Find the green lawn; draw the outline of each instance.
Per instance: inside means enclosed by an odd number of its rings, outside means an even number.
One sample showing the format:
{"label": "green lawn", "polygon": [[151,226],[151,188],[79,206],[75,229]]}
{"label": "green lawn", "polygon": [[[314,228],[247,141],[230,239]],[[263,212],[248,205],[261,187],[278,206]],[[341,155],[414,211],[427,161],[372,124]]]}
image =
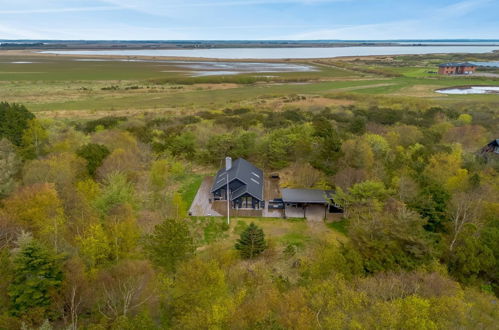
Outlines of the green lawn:
{"label": "green lawn", "polygon": [[182,197],[182,199],[189,208],[191,205],[199,188],[200,187],[203,180],[203,175],[195,174],[191,174],[188,176],[182,181],[180,190]]}
{"label": "green lawn", "polygon": [[340,220],[342,221],[337,221],[328,223],[327,226],[332,229],[336,231],[345,235],[347,235],[347,221],[345,220]]}

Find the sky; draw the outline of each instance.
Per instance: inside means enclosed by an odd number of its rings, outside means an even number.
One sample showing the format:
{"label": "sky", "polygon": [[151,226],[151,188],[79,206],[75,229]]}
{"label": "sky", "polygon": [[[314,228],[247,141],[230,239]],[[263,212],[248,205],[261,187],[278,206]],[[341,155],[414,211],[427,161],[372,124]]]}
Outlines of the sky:
{"label": "sky", "polygon": [[322,40],[330,39],[351,40],[428,39],[499,39],[499,0],[274,0],[77,0],[0,0],[0,39],[119,40]]}

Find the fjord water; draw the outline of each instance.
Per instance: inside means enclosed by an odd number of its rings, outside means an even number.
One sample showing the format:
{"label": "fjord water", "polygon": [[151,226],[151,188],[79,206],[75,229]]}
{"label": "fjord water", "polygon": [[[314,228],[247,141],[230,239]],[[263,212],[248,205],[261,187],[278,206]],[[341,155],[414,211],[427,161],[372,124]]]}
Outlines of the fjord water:
{"label": "fjord water", "polygon": [[227,48],[205,49],[160,49],[120,50],[60,50],[42,51],[41,53],[57,54],[64,55],[100,55],[123,56],[154,56],[177,57],[211,58],[228,59],[290,59],[323,58],[350,56],[389,55],[418,54],[447,53],[487,53],[495,50],[499,50],[499,46],[487,45],[432,46],[364,46],[342,47],[309,47],[287,48]]}

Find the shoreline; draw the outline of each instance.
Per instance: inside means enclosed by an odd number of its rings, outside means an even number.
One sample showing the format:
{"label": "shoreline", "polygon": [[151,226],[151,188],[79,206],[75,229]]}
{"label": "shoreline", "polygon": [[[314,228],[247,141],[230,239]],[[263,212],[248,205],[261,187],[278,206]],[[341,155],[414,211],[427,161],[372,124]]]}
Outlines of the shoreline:
{"label": "shoreline", "polygon": [[[7,56],[12,56],[27,57],[31,56],[43,58],[61,58],[115,60],[119,60],[170,61],[207,62],[238,62],[249,63],[253,62],[266,63],[308,63],[318,61],[326,61],[331,60],[344,61],[367,60],[373,60],[390,58],[396,56],[440,55],[459,54],[467,55],[470,54],[483,54],[485,53],[450,53],[406,54],[369,55],[346,56],[311,58],[269,58],[265,59],[255,58],[226,58],[204,57],[173,56],[149,55],[119,55],[111,54],[107,55],[85,54],[62,54],[44,53],[45,49],[4,50],[0,49],[0,57]],[[499,49],[486,54],[495,54],[499,55]]]}

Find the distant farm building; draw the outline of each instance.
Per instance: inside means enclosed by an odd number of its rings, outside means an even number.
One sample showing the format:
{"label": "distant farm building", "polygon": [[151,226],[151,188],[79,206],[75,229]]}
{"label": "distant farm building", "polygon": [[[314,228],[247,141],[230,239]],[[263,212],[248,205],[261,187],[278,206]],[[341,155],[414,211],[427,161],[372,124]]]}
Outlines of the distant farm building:
{"label": "distant farm building", "polygon": [[466,62],[464,63],[448,63],[440,64],[439,67],[438,73],[442,75],[468,75],[473,74],[476,70],[476,65]]}

